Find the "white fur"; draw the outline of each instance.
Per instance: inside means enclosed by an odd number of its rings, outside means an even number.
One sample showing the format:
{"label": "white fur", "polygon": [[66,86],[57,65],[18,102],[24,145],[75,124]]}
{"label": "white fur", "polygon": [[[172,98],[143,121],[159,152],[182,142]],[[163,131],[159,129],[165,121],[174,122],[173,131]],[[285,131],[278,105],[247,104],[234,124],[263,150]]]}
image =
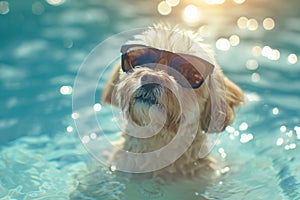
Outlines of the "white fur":
{"label": "white fur", "polygon": [[[228,124],[232,122],[234,116],[233,107],[237,106],[242,102],[243,98],[242,91],[234,84],[225,77],[215,60],[213,51],[208,46],[201,43],[201,38],[194,34],[177,28],[171,29],[162,25],[151,27],[141,34],[134,36],[134,40],[129,41],[128,44],[141,44],[177,53],[181,53],[193,55],[206,60],[215,66],[212,74],[207,77],[203,85],[199,89],[183,88],[170,76],[164,71],[158,71],[144,67],[134,69],[132,73],[125,74],[120,71],[120,66],[116,66],[119,68],[112,77],[105,89],[102,97],[105,102],[113,103],[120,107],[124,114],[124,117],[127,122],[126,132],[136,135],[142,130],[146,134],[155,131],[157,132],[151,137],[138,139],[130,134],[124,134],[124,142],[122,146],[126,150],[139,153],[154,151],[168,144],[177,134],[182,132],[189,137],[194,137],[193,142],[183,155],[169,166],[157,172],[163,174],[190,175],[194,176],[201,174],[203,168],[210,166],[213,162],[210,157],[203,158],[199,158],[199,150],[205,146],[206,136],[203,132],[214,133],[222,131]],[[161,83],[165,86],[158,89],[149,94],[143,94],[152,98],[153,94],[157,99],[157,104],[155,109],[151,109],[151,105],[135,101],[136,91],[142,86],[141,77],[146,74],[153,74],[160,77]],[[189,138],[182,138],[181,144],[178,144],[178,148],[182,148]],[[154,160],[148,160],[144,165],[150,164]],[[128,162],[128,160],[124,159],[120,162]],[[164,116],[168,117],[163,121]],[[139,129],[141,126],[145,129]]]}

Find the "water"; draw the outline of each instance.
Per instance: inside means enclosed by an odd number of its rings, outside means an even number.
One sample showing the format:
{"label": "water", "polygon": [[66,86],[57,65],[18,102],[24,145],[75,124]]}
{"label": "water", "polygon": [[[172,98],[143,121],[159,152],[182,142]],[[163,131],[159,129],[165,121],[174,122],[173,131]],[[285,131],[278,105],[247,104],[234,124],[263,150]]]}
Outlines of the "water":
{"label": "water", "polygon": [[[0,1],[0,103],[1,107],[0,118],[1,143],[0,150],[0,199],[198,199],[300,199],[300,158],[299,154],[300,138],[300,96],[299,83],[300,65],[292,58],[299,55],[299,1],[248,1],[240,5],[228,0],[222,5],[208,5],[199,1],[189,1],[200,8],[200,12],[193,15],[202,19],[198,22],[192,22],[195,17],[181,14],[188,2],[182,2],[173,8],[169,15],[163,16],[157,12],[158,1],[97,1],[93,0],[83,1]],[[130,182],[127,177],[118,177],[113,173],[102,167],[91,158],[78,139],[72,116],[72,107],[71,90],[77,71],[84,59],[95,46],[108,37],[119,32],[149,25],[160,20],[181,24],[194,30],[199,30],[206,41],[216,47],[217,59],[227,76],[239,85],[245,92],[248,101],[238,111],[235,123],[223,132],[213,152],[214,156],[228,163],[228,168],[224,168],[221,178],[204,186],[197,182],[187,182],[161,186],[146,179],[140,182]],[[275,21],[275,28],[271,30],[263,29],[263,20],[269,17]],[[107,129],[113,134],[116,130],[111,121],[111,116],[107,114],[101,120],[108,125]],[[240,40],[237,46],[228,46],[228,38],[236,34]],[[237,22],[240,17],[247,17],[249,23],[243,26],[242,18],[238,27]],[[102,87],[98,87],[96,97],[100,95]],[[233,36],[231,44],[237,43]],[[104,114],[107,107],[102,106]]]}

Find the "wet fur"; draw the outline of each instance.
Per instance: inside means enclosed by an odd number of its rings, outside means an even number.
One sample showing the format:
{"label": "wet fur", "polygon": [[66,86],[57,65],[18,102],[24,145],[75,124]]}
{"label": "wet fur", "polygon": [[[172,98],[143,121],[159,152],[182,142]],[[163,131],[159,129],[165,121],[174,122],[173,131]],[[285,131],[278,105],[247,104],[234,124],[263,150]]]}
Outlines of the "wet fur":
{"label": "wet fur", "polygon": [[[181,176],[188,177],[203,176],[203,170],[214,168],[215,162],[210,156],[203,158],[198,158],[199,150],[206,141],[206,136],[203,132],[214,133],[223,131],[229,124],[233,122],[235,114],[234,108],[240,105],[243,101],[243,94],[242,90],[225,76],[216,62],[212,50],[206,45],[202,44],[199,37],[187,31],[175,28],[170,31],[170,28],[162,25],[157,25],[150,28],[140,35],[135,36],[134,40],[127,42],[133,44],[142,44],[179,53],[183,53],[198,56],[206,60],[215,65],[213,73],[207,77],[203,85],[199,88],[194,90],[180,87],[173,78],[163,71],[154,71],[148,68],[136,68],[133,73],[126,75],[120,70],[120,65],[116,65],[102,93],[102,102],[110,104],[119,107],[127,118],[131,118],[134,123],[140,125],[146,124],[150,122],[149,113],[149,107],[143,105],[135,104],[133,97],[137,89],[141,86],[140,79],[143,75],[151,73],[160,76],[163,81],[173,92],[166,89],[160,89],[163,91],[157,91],[158,99],[158,104],[162,108],[154,110],[153,114],[157,119],[164,114],[161,110],[165,111],[167,116],[167,120],[159,133],[149,138],[141,139],[124,134],[124,139],[120,144],[125,150],[142,153],[156,150],[169,143],[176,134],[179,127],[179,123],[182,123],[187,134],[197,134],[192,144],[182,156],[170,165],[154,173],[164,176]],[[221,112],[213,117],[211,114],[211,107],[212,103]],[[199,105],[200,119],[198,117],[194,110],[195,103]],[[196,102],[192,102],[190,96],[192,92],[196,93]],[[134,127],[129,123],[127,129],[129,131],[135,131]],[[194,130],[194,127],[198,127],[197,133],[191,133],[190,130]],[[172,93],[176,91],[176,96]],[[149,163],[154,161],[149,160]]]}

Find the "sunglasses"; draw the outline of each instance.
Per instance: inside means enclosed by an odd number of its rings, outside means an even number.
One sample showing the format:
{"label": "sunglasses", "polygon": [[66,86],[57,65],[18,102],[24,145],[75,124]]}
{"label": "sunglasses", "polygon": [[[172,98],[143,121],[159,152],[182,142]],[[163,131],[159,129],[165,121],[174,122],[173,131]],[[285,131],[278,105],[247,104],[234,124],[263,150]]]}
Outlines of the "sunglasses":
{"label": "sunglasses", "polygon": [[214,65],[205,60],[195,56],[186,54],[178,53],[174,53],[169,51],[158,49],[149,46],[133,44],[131,45],[123,45],[121,48],[121,62],[122,70],[127,73],[132,72],[135,67],[144,67],[161,69],[166,71],[169,75],[173,76],[176,81],[183,87],[190,88],[199,88],[202,84],[207,76],[213,73]]}

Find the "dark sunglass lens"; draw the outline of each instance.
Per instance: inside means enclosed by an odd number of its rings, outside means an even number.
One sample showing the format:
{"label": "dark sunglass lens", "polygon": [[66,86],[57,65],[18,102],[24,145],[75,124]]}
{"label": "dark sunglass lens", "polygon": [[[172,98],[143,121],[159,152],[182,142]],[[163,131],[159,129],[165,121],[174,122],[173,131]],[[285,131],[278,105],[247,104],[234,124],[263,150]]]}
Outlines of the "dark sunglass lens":
{"label": "dark sunglass lens", "polygon": [[197,73],[193,74],[189,79],[191,80],[189,81],[191,85],[193,88],[197,88],[201,86],[204,80],[201,74]]}
{"label": "dark sunglass lens", "polygon": [[122,57],[123,70],[128,71],[137,66],[145,66],[149,67],[153,66],[153,63],[156,63],[159,59],[159,54],[160,56],[159,50],[153,49],[154,48],[142,47],[137,47],[133,48],[130,48]]}
{"label": "dark sunglass lens", "polygon": [[[200,87],[203,82],[203,77],[200,73],[193,65],[193,64],[180,55],[175,55],[175,57],[173,57],[170,63],[170,68],[171,66],[172,70],[169,70],[170,73],[175,79],[182,87],[192,88],[196,88]],[[174,68],[178,73],[171,72]]]}

